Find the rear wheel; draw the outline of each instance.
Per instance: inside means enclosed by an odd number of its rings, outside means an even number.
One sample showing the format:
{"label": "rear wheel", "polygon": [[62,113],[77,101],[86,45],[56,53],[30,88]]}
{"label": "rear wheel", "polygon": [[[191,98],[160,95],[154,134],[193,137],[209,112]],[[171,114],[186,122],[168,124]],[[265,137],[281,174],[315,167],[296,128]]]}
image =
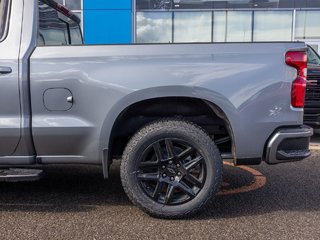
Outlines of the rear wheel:
{"label": "rear wheel", "polygon": [[124,189],[131,201],[147,213],[153,216],[165,218],[181,218],[186,217],[200,210],[208,201],[214,197],[220,186],[222,171],[222,162],[220,154],[214,143],[206,133],[199,127],[189,122],[178,120],[163,120],[149,124],[136,133],[129,142],[124,152],[121,167],[121,178]]}

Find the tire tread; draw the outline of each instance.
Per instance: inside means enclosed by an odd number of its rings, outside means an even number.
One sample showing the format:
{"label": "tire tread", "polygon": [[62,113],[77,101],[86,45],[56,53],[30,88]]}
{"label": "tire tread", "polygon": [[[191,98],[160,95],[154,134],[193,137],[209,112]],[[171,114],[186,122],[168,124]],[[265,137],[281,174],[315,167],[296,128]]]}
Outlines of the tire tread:
{"label": "tire tread", "polygon": [[[220,187],[222,176],[222,162],[220,153],[218,149],[207,133],[199,126],[191,122],[183,120],[173,119],[161,119],[148,124],[139,130],[137,132],[129,141],[123,153],[123,157],[121,163],[121,172],[120,172],[122,184],[125,192],[131,201],[142,210],[152,216],[157,218],[174,219],[187,218],[193,215],[201,210],[204,206],[208,204]],[[213,153],[212,158],[215,160],[214,185],[209,191],[208,197],[197,206],[199,207],[177,214],[168,214],[160,213],[146,207],[142,199],[138,196],[136,196],[134,191],[129,187],[128,182],[128,174],[126,173],[127,165],[129,164],[131,151],[133,152],[138,143],[148,134],[152,132],[160,130],[164,128],[164,125],[171,132],[174,128],[185,131],[198,141],[201,141],[209,151]]]}

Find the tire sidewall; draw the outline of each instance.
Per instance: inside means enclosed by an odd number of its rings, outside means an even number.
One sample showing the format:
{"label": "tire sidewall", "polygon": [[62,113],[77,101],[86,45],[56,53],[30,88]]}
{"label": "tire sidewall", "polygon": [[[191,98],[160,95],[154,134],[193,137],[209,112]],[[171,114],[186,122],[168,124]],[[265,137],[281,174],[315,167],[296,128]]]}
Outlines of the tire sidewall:
{"label": "tire sidewall", "polygon": [[[126,171],[122,172],[128,176],[127,181],[128,189],[132,189],[128,195],[131,200],[146,210],[152,215],[157,215],[162,214],[166,217],[174,217],[183,214],[187,214],[192,211],[195,211],[202,207],[202,205],[206,203],[208,198],[212,198],[219,189],[221,181],[221,157],[212,140],[206,134],[206,137],[195,137],[195,134],[190,134],[178,128],[165,128],[167,127],[156,130],[147,132],[145,135],[141,134],[138,138],[134,140],[134,143],[131,147],[131,152],[125,155],[127,159],[124,159],[127,163]],[[178,205],[165,205],[158,203],[153,200],[144,192],[137,179],[137,171],[140,160],[145,150],[153,143],[166,138],[174,138],[186,141],[194,147],[195,147],[204,158],[206,166],[206,178],[204,186],[196,196],[196,197],[185,203]]]}

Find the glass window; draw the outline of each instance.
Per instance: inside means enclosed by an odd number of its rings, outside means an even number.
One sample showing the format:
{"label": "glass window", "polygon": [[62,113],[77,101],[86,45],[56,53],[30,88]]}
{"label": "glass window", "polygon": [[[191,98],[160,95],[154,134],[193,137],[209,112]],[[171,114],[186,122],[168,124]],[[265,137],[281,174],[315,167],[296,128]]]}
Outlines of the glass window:
{"label": "glass window", "polygon": [[319,45],[317,44],[311,43],[307,46],[310,46],[318,55],[319,49]]}
{"label": "glass window", "polygon": [[137,12],[136,17],[136,43],[168,43],[172,42],[172,12]]}
{"label": "glass window", "polygon": [[215,11],[213,14],[213,41],[216,42],[226,42],[226,36],[227,16],[226,11]]}
{"label": "glass window", "polygon": [[0,0],[0,41],[3,36],[5,28],[6,16],[7,4],[7,0]]}
{"label": "glass window", "polygon": [[38,45],[44,46],[52,46],[82,44],[83,41],[81,32],[80,27],[76,22],[60,13],[56,10],[50,6],[39,1],[39,26]]}
{"label": "glass window", "polygon": [[[318,0],[305,0],[306,4],[306,7],[309,8],[320,8],[320,1]],[[299,0],[296,0],[296,2],[299,1]],[[303,1],[302,1],[300,0],[301,2],[305,2]]]}
{"label": "glass window", "polygon": [[82,13],[80,12],[75,12],[73,11],[74,14],[80,19],[82,19]]}
{"label": "glass window", "polygon": [[66,45],[68,44],[68,40],[67,23],[64,22],[59,19],[57,11],[47,5],[40,2],[39,3],[39,29],[38,44],[41,45]]}
{"label": "glass window", "polygon": [[316,11],[310,10],[308,11],[297,11],[296,14],[295,36],[297,39],[301,39],[310,38],[308,39],[316,38],[320,38],[320,26],[319,22],[320,16],[320,11]]}
{"label": "glass window", "polygon": [[174,43],[185,42],[211,42],[212,30],[212,12],[174,12]]}
{"label": "glass window", "polygon": [[137,0],[135,1],[136,5],[136,10],[152,9],[150,5],[150,1],[144,0]]}
{"label": "glass window", "polygon": [[252,41],[252,11],[228,11],[227,14],[227,30],[226,41],[229,42],[248,42]]}
{"label": "glass window", "polygon": [[254,41],[292,41],[292,11],[254,11]]}
{"label": "glass window", "polygon": [[175,4],[176,3],[180,1],[178,0],[136,0],[136,9],[139,10],[157,9],[173,9]]}
{"label": "glass window", "polygon": [[136,0],[136,8],[141,10],[142,9],[222,9],[257,8],[320,8],[320,0]]}
{"label": "glass window", "polygon": [[213,29],[213,38],[214,42],[248,42],[252,41],[252,11],[216,11],[214,12]]}
{"label": "glass window", "polygon": [[[271,8],[286,7],[290,6],[290,3],[293,4],[294,0],[136,0],[136,9],[140,10],[157,9],[227,9],[250,8]],[[304,1],[302,0],[295,0],[298,1]],[[284,1],[286,3],[280,3]],[[316,1],[314,0],[308,0],[311,1]]]}
{"label": "glass window", "polygon": [[278,8],[280,3],[285,1],[289,1],[291,2],[294,0],[256,0],[252,1],[248,1],[248,2],[252,2],[253,4],[253,8]]}
{"label": "glass window", "polygon": [[67,8],[74,10],[81,10],[81,0],[65,0],[65,4]]}
{"label": "glass window", "polygon": [[[231,8],[235,9],[240,8],[252,8],[253,6],[253,1],[243,0],[229,0],[224,2],[226,2],[226,8]],[[214,6],[217,7],[219,6]]]}
{"label": "glass window", "polygon": [[82,9],[81,2],[83,0],[53,0],[61,4],[66,6],[68,9],[75,10],[80,10]]}
{"label": "glass window", "polygon": [[66,23],[67,23],[67,35],[69,39],[69,43],[67,44],[76,45],[82,44],[83,41],[82,36],[81,28],[80,27],[77,23],[65,16],[60,13],[58,13],[59,18]]}
{"label": "glass window", "polygon": [[[294,8],[295,6],[295,0],[280,0],[279,4],[279,8]],[[297,0],[300,2],[304,2],[306,1]]]}
{"label": "glass window", "polygon": [[308,62],[308,66],[320,66],[320,58],[319,56],[314,49],[310,46],[308,46],[307,55]]}
{"label": "glass window", "polygon": [[71,43],[69,44],[74,45],[79,45],[83,44],[83,40],[82,33],[81,29],[78,24],[72,23],[74,24],[70,24],[70,39]]}

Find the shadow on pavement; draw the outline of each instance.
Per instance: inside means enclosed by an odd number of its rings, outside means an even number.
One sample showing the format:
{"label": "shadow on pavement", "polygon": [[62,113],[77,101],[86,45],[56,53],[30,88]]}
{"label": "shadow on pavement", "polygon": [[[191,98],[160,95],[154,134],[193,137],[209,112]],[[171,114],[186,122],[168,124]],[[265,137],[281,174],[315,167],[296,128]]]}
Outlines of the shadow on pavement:
{"label": "shadow on pavement", "polygon": [[[102,179],[101,167],[89,166],[55,166],[45,167],[46,176],[38,182],[8,183],[0,183],[0,211],[47,212],[84,212],[93,211],[100,207],[107,208],[113,206],[132,206],[131,202],[127,198],[122,188],[119,173],[119,165],[115,164],[111,170],[111,177],[108,181]],[[320,206],[319,202],[320,196],[319,190],[320,182],[319,177],[320,169],[320,165],[316,159],[318,157],[312,157],[302,162],[273,166],[262,165],[255,167],[267,177],[267,183],[265,187],[251,192],[222,196],[217,196],[214,202],[204,211],[195,217],[195,219],[230,218],[242,216],[262,214],[280,210],[293,211],[320,211]],[[228,189],[237,188],[252,183],[254,177],[249,173],[238,168],[225,166],[223,188]]]}

